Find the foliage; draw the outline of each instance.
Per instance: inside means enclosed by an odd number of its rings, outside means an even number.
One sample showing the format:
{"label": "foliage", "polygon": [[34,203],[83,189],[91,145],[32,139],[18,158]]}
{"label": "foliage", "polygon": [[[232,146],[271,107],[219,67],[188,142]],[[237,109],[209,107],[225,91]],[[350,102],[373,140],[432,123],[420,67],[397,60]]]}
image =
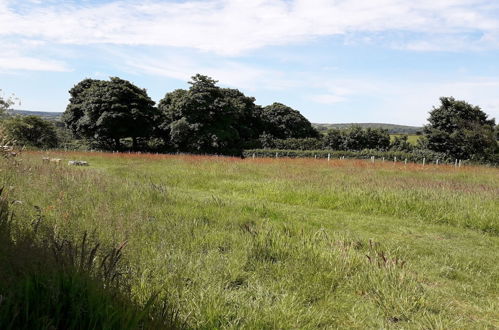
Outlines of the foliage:
{"label": "foliage", "polygon": [[338,129],[329,129],[323,137],[323,148],[325,149],[336,150],[344,150],[345,146],[344,144],[345,136],[344,132],[342,130]]}
{"label": "foliage", "polygon": [[414,147],[409,141],[408,143],[408,135],[401,135],[399,136],[395,136],[393,141],[390,144],[390,150],[397,151],[402,151],[409,152],[413,151]]}
{"label": "foliage", "polygon": [[390,136],[387,130],[379,128],[364,128],[354,125],[347,129],[339,130],[341,129],[335,129],[329,130],[323,138],[324,142],[324,148],[336,150],[348,150],[357,151],[365,149],[387,150],[390,144]]}
{"label": "foliage", "polygon": [[321,139],[315,138],[290,138],[288,139],[273,139],[266,143],[264,147],[274,149],[297,150],[317,150],[321,148],[323,143],[322,143]]}
{"label": "foliage", "polygon": [[299,138],[309,138],[318,137],[319,133],[313,128],[311,124],[300,112],[280,103],[274,103],[263,108],[261,115],[265,132],[278,139]]}
{"label": "foliage", "polygon": [[375,156],[375,160],[379,161],[383,159],[387,161],[392,161],[396,158],[400,163],[406,160],[410,162],[417,162],[421,163],[424,158],[426,163],[439,161],[439,163],[453,163],[452,159],[447,158],[445,154],[433,152],[433,151],[417,149],[411,152],[397,151],[382,151],[374,149],[366,149],[358,151],[344,150],[310,150],[268,149],[250,149],[245,151],[243,155],[246,157],[253,157],[253,153],[257,157],[273,157],[271,158],[277,157],[300,158],[328,158],[328,156],[332,158],[365,159],[370,159]]}
{"label": "foliage", "polygon": [[148,138],[152,133],[153,124],[157,114],[154,103],[147,94],[146,90],[137,87],[128,81],[113,76],[109,81],[86,79],[74,86],[69,92],[71,96],[69,105],[63,115],[63,120],[68,128],[77,136],[95,140],[104,148],[122,149],[120,138],[133,138],[133,149],[138,150],[138,138]]}
{"label": "foliage", "polygon": [[352,123],[330,124],[320,124],[314,123],[313,126],[319,131],[324,133],[332,129],[341,129],[341,130],[350,128],[352,126],[359,126],[365,129],[370,128],[377,129],[381,129],[388,130],[389,134],[397,134],[420,135],[424,127],[411,126],[391,124],[381,123]]}
{"label": "foliage", "polygon": [[452,97],[440,97],[441,105],[437,108],[433,108],[428,119],[429,123],[424,129],[426,136],[426,146],[431,150],[444,153],[451,157],[462,159],[468,159],[477,160],[490,158],[494,154],[499,152],[497,142],[494,133],[495,119],[488,119],[487,114],[482,111],[480,107],[472,105],[464,101],[457,100]]}
{"label": "foliage", "polygon": [[19,145],[38,148],[53,148],[57,147],[59,142],[55,126],[52,123],[37,116],[31,115],[33,116],[18,116],[5,119],[2,123],[3,126],[7,135]]}
{"label": "foliage", "polygon": [[162,118],[162,122],[159,128],[160,135],[173,146],[174,150],[186,152],[205,153],[239,154],[246,142],[257,138],[261,130],[258,115],[258,108],[254,103],[255,99],[247,96],[235,89],[221,88],[215,85],[218,82],[206,76],[198,75],[192,77],[190,90],[176,90],[165,95],[158,105]]}
{"label": "foliage", "polygon": [[6,115],[11,110],[11,106],[15,104],[18,99],[13,95],[6,97],[2,95],[2,91],[0,88],[0,118]]}

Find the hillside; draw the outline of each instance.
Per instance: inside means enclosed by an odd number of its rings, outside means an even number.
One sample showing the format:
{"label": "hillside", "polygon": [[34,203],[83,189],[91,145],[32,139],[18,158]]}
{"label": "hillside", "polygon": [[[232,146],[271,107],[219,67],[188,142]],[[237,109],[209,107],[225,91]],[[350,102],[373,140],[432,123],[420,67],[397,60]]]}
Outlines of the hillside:
{"label": "hillside", "polygon": [[339,129],[345,129],[353,125],[357,125],[366,128],[380,128],[387,129],[390,134],[417,134],[417,132],[422,132],[423,128],[422,127],[401,125],[394,124],[380,123],[352,123],[332,124],[314,123],[313,126],[320,131],[323,131],[334,128]]}
{"label": "hillside", "polygon": [[50,120],[58,120],[62,117],[62,112],[45,112],[41,111],[21,110],[13,110],[14,114],[26,116],[33,115],[39,116],[45,119]]}

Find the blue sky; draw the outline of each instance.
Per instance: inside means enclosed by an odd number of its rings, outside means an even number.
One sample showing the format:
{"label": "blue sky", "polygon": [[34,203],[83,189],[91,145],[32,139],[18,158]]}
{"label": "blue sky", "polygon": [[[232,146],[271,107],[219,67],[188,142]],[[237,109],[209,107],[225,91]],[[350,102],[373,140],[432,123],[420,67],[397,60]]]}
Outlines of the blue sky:
{"label": "blue sky", "polygon": [[41,0],[0,0],[0,88],[6,96],[15,93],[22,103],[18,108],[43,111],[64,111],[68,101],[68,91],[74,84],[87,77],[106,80],[109,76],[119,76],[147,89],[153,100],[159,101],[165,93],[177,88],[187,88],[189,77],[197,73],[206,74],[218,80],[220,85],[239,89],[256,99],[258,104],[265,105],[278,101],[298,109],[312,122],[333,123],[360,122],[382,122],[412,125],[422,125],[440,96],[453,96],[479,106],[492,117],[499,118],[499,0],[229,0],[181,1],[83,0],[79,1]]}

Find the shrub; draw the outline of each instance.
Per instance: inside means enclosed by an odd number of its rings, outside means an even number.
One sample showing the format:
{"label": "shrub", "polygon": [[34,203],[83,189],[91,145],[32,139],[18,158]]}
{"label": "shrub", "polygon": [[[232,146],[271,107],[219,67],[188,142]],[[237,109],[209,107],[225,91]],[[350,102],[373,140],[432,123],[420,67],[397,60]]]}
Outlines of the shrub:
{"label": "shrub", "polygon": [[268,157],[278,157],[301,158],[328,158],[328,154],[332,158],[366,159],[370,159],[373,155],[377,159],[385,158],[387,160],[392,160],[396,157],[400,161],[406,160],[413,162],[422,162],[424,158],[427,163],[434,162],[438,159],[440,163],[447,162],[449,163],[453,161],[443,154],[425,150],[416,150],[410,153],[401,151],[383,151],[368,149],[360,151],[349,151],[327,150],[292,150],[270,149],[252,149],[250,150],[245,150],[243,154],[246,157]]}

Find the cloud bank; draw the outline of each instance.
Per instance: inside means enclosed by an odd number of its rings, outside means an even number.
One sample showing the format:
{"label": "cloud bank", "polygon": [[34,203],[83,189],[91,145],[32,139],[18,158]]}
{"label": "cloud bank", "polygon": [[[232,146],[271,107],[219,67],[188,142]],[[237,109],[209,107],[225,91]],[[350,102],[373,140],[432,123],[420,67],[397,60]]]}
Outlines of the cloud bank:
{"label": "cloud bank", "polygon": [[395,31],[403,34],[399,40],[376,40],[398,47],[427,51],[441,49],[443,40],[446,48],[460,50],[464,48],[486,49],[499,47],[499,2],[479,0],[368,0],[219,0],[168,2],[155,0],[137,1],[28,1],[19,6],[19,1],[0,0],[0,36],[40,39],[56,43],[77,45],[102,44],[163,46],[193,48],[226,56],[234,56],[266,46],[303,42],[317,37]]}

